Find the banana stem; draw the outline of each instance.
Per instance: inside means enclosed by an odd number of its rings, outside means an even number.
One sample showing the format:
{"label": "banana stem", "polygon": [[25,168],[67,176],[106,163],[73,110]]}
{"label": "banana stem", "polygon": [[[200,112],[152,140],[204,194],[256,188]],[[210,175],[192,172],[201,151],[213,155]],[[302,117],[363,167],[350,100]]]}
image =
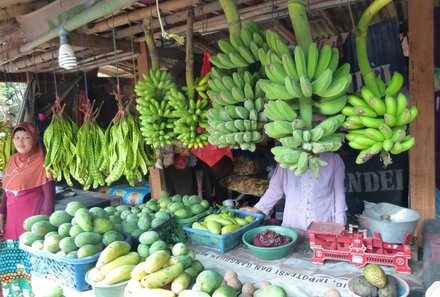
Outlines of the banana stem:
{"label": "banana stem", "polygon": [[[155,70],[159,68],[159,58],[154,38],[153,34],[152,25],[152,20],[151,17],[148,21],[144,21],[143,27],[147,46],[149,51],[150,56],[152,65],[151,66],[152,69]],[[145,23],[148,22],[148,24]]]}
{"label": "banana stem", "polygon": [[236,5],[235,0],[219,0],[225,14],[227,21],[230,35],[239,35],[241,30],[241,25],[240,14]]}
{"label": "banana stem", "polygon": [[307,16],[307,12],[305,8],[303,0],[289,0],[288,7],[289,14],[290,18],[295,34],[296,40],[298,45],[302,47],[306,53],[309,46],[313,41],[311,32],[310,27]]}
{"label": "banana stem", "polygon": [[194,77],[194,70],[193,63],[194,65],[193,44],[193,34],[194,12],[191,6],[188,10],[187,28],[186,37],[186,78],[187,90],[188,100],[195,100]]}
{"label": "banana stem", "polygon": [[312,99],[311,97],[308,97],[304,98],[299,98],[299,107],[300,115],[301,119],[305,121],[307,125],[307,128],[310,129],[312,128]]}
{"label": "banana stem", "polygon": [[376,96],[379,96],[380,94],[378,87],[375,80],[375,76],[372,70],[368,59],[367,48],[367,38],[368,28],[371,22],[374,17],[381,9],[393,0],[375,0],[363,13],[358,23],[356,34],[356,53],[360,71],[362,75],[366,85]]}

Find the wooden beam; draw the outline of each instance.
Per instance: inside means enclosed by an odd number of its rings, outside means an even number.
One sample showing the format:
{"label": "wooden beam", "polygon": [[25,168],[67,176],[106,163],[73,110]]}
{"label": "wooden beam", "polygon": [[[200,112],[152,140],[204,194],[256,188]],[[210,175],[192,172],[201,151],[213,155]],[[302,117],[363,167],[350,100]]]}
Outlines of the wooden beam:
{"label": "wooden beam", "polygon": [[8,2],[7,0],[2,0],[0,4],[0,21],[3,20],[14,20],[16,16],[24,15],[43,7],[49,4],[51,2],[49,1],[35,1],[35,3],[29,3],[21,5],[17,5],[17,3],[10,3],[9,5],[5,5],[5,1]]}
{"label": "wooden beam", "polygon": [[294,44],[296,44],[296,39],[294,34],[293,31],[288,29],[280,22],[281,20],[275,24],[274,29],[276,31],[282,36],[289,45]]}
{"label": "wooden beam", "polygon": [[[108,50],[109,49],[113,49],[113,38],[106,38],[90,35],[83,34],[81,41],[81,34],[73,32],[69,33],[70,40],[72,45],[84,48],[100,48]],[[117,50],[121,50],[127,52],[139,53],[139,48],[137,43],[133,41],[133,45],[130,41],[116,39],[116,46]]]}
{"label": "wooden beam", "polygon": [[[131,23],[140,21],[146,17],[150,16],[157,17],[157,10],[155,5],[150,5],[152,6],[136,10],[126,14],[122,14],[113,18],[109,18],[105,20],[95,24],[85,32],[88,34],[91,34],[108,31],[114,27],[117,27]],[[178,1],[170,0],[159,4],[161,14],[165,14],[175,11],[179,11],[187,8],[190,2],[186,1]],[[200,0],[193,0],[191,5],[198,5],[203,2]]]}
{"label": "wooden beam", "polygon": [[217,54],[217,50],[213,47],[200,40],[197,39],[199,38],[194,37],[193,42],[193,46],[196,48],[200,49],[200,50],[209,52],[212,54]]}
{"label": "wooden beam", "polygon": [[330,28],[333,33],[333,35],[337,35],[344,32],[345,31],[341,25],[339,23],[329,12],[325,10],[322,10],[318,13],[320,13],[320,15],[325,21]]}
{"label": "wooden beam", "polygon": [[416,145],[409,151],[410,181],[410,207],[421,214],[421,219],[418,224],[419,245],[421,242],[421,228],[425,219],[435,218],[435,111],[434,88],[434,0],[426,0],[424,1],[408,1],[409,47],[409,71],[410,103],[416,105],[419,110],[419,115],[410,125],[411,134],[416,140]]}

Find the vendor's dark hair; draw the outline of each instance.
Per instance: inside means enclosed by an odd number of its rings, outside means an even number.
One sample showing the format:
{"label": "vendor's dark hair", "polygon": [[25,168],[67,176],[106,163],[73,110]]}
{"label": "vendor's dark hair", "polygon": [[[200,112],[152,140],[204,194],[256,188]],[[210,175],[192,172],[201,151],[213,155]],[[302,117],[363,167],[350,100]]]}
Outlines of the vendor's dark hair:
{"label": "vendor's dark hair", "polygon": [[19,131],[21,131],[30,132],[26,129],[21,127],[19,127],[15,129],[14,134]]}

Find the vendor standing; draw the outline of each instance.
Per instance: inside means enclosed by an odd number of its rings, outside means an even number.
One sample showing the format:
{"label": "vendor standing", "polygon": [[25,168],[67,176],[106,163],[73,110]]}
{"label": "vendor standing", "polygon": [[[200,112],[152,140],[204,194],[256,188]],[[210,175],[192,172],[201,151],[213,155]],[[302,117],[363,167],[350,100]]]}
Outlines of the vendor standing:
{"label": "vendor standing", "polygon": [[15,127],[13,131],[13,142],[17,152],[10,157],[7,164],[2,184],[4,191],[0,207],[0,233],[3,237],[0,248],[0,280],[4,297],[15,296],[32,296],[30,269],[25,252],[19,248],[19,236],[25,232],[23,225],[24,220],[31,216],[42,214],[49,215],[54,212],[55,190],[55,181],[48,176],[44,167],[45,157],[35,126],[29,123],[23,122]]}
{"label": "vendor standing", "polygon": [[345,224],[347,207],[345,199],[344,176],[345,166],[341,158],[338,154],[329,152],[320,154],[320,159],[327,162],[328,166],[320,167],[320,172],[318,178],[314,178],[310,171],[301,176],[296,176],[294,170],[284,169],[278,165],[270,181],[268,189],[257,204],[253,207],[243,207],[242,210],[267,214],[273,209],[278,200],[285,197],[285,205],[282,225],[286,227],[303,230],[306,230],[310,223],[314,221],[325,222],[333,222]]}

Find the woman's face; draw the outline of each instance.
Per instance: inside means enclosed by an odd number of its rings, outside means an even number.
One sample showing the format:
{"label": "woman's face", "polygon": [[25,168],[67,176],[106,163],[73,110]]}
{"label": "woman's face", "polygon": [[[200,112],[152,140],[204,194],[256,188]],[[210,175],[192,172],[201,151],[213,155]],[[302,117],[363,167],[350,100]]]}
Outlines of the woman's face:
{"label": "woman's face", "polygon": [[33,140],[31,135],[26,131],[16,131],[13,137],[13,142],[16,149],[18,153],[22,154],[26,154],[28,153],[32,150],[32,146]]}

